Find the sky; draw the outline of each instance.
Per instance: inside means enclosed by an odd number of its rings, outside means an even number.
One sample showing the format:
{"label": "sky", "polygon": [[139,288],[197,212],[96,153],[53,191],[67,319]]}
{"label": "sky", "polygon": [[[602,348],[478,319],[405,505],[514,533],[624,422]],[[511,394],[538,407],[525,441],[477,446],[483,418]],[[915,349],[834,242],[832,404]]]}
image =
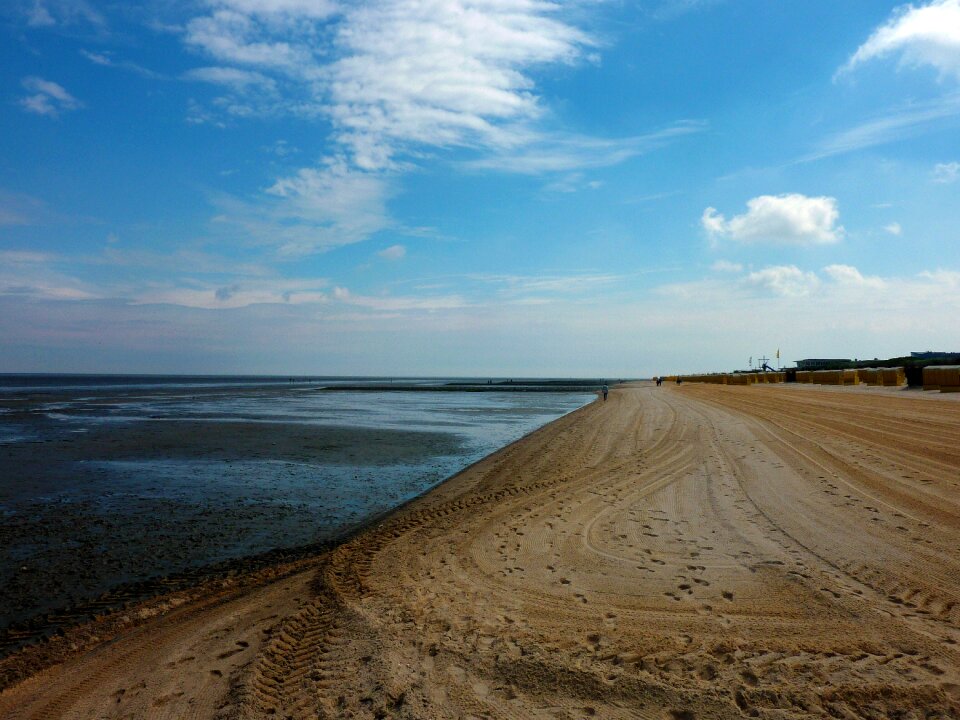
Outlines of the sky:
{"label": "sky", "polygon": [[0,372],[90,372],[631,377],[744,368],[764,355],[785,366],[809,357],[886,358],[924,350],[960,351],[960,0],[923,0],[909,4],[877,0],[210,0],[6,0],[0,7]]}

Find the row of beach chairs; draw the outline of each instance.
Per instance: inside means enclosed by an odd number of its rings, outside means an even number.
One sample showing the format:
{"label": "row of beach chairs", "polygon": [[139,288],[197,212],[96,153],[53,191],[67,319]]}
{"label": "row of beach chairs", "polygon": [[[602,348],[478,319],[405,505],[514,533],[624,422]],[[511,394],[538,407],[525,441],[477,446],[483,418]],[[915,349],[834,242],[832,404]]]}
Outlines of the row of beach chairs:
{"label": "row of beach chairs", "polygon": [[[907,383],[904,367],[873,368],[803,371],[796,371],[796,383],[842,386],[864,384],[868,385],[898,387]],[[748,385],[786,382],[787,373],[783,372],[755,372],[753,373],[721,373],[679,376],[685,382],[730,385]],[[960,392],[960,364],[949,366],[930,366],[923,368],[923,389],[944,392]],[[668,376],[665,381],[675,380],[678,376]]]}

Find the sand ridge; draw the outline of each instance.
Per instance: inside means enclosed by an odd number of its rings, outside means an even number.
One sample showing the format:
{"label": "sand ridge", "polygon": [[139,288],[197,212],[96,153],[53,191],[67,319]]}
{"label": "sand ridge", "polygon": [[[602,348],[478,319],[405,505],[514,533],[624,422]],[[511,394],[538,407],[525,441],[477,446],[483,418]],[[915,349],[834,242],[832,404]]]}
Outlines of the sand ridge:
{"label": "sand ridge", "polygon": [[0,693],[0,717],[160,717],[661,718],[669,720],[734,717],[960,717],[960,422],[960,403],[931,403],[916,397],[762,387],[641,386],[622,388],[493,455],[319,560],[319,566],[206,610],[160,619]]}

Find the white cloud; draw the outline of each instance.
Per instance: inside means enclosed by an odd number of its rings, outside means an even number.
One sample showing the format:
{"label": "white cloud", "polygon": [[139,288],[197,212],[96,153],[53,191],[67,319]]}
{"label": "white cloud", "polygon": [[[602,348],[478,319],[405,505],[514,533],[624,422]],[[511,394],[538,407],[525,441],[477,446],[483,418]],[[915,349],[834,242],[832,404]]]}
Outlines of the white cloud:
{"label": "white cloud", "polygon": [[267,228],[268,233],[279,232],[284,241],[279,248],[283,254],[302,255],[360,241],[391,224],[385,207],[389,191],[388,182],[381,176],[352,168],[343,158],[329,160],[319,168],[303,168],[294,175],[277,180],[266,192],[279,200],[271,209],[273,226]]}
{"label": "white cloud", "polygon": [[234,10],[238,12],[269,18],[279,16],[303,17],[313,19],[323,19],[335,13],[338,8],[338,4],[327,0],[213,0],[213,5]]}
{"label": "white cloud", "polygon": [[909,103],[893,110],[882,116],[868,121],[828,137],[819,144],[813,152],[801,158],[798,162],[807,162],[885,144],[912,137],[931,129],[956,126],[960,117],[960,94],[953,93],[930,101]]}
{"label": "white cloud", "polygon": [[718,272],[743,272],[743,264],[732,262],[720,259],[712,264],[711,269]]}
{"label": "white cloud", "polygon": [[836,264],[823,267],[823,272],[834,282],[838,284],[852,287],[882,289],[887,285],[883,279],[874,276],[868,277],[862,275],[858,269],[852,266],[840,264]]}
{"label": "white cloud", "polygon": [[389,260],[394,261],[402,259],[406,254],[406,249],[403,245],[395,244],[382,250],[377,253],[380,257]]}
{"label": "white cloud", "polygon": [[22,84],[25,89],[32,94],[20,99],[20,104],[26,111],[36,114],[57,117],[63,112],[79,108],[83,105],[60,85],[54,82],[31,76],[23,79]]}
{"label": "white cloud", "polygon": [[219,66],[194,68],[183,74],[184,79],[225,86],[238,91],[242,91],[250,87],[255,86],[270,91],[274,90],[276,85],[274,80],[261,73],[232,67],[220,67]]}
{"label": "white cloud", "polygon": [[902,226],[897,222],[892,222],[884,227],[885,231],[893,235],[898,236],[902,234]]}
{"label": "white cloud", "polygon": [[844,236],[843,226],[838,226],[839,212],[836,199],[831,197],[810,197],[800,194],[785,194],[776,196],[764,195],[747,201],[748,212],[728,220],[714,208],[708,206],[701,218],[701,224],[711,237],[727,237],[735,241],[744,243],[765,242],[780,244],[810,245],[836,243]]}
{"label": "white cloud", "polygon": [[960,175],[960,162],[952,162],[948,163],[939,163],[934,167],[933,174],[933,181],[937,183],[948,184],[956,181]]}
{"label": "white cloud", "polygon": [[803,272],[798,267],[792,265],[788,266],[773,266],[748,274],[744,280],[744,285],[763,289],[775,295],[787,297],[800,297],[808,295],[815,291],[819,285],[819,280],[814,272]]}
{"label": "white cloud", "polygon": [[50,28],[57,26],[69,26],[81,24],[87,24],[99,28],[105,27],[104,17],[85,0],[29,0],[20,4],[28,25],[32,27]]}
{"label": "white cloud", "polygon": [[187,25],[185,39],[188,45],[205,52],[218,60],[282,71],[297,75],[315,66],[315,59],[309,47],[281,39],[258,21],[255,16],[242,14],[233,10],[220,9],[207,16],[192,19]]}
{"label": "white cloud", "polygon": [[135,73],[144,77],[152,79],[164,79],[163,75],[133,62],[125,60],[115,60],[109,52],[94,52],[84,49],[80,49],[80,54],[93,64],[103,67],[117,68]]}
{"label": "white cloud", "polygon": [[90,300],[101,296],[97,288],[77,278],[53,269],[51,265],[59,260],[57,256],[45,253],[12,250],[0,252],[0,296],[15,296],[22,298],[53,300]]}
{"label": "white cloud", "polygon": [[47,263],[55,259],[55,256],[48,253],[43,253],[30,251],[14,250],[0,250],[0,263],[5,264],[34,264]]}
{"label": "white cloud", "polygon": [[0,190],[0,227],[6,226],[27,225],[35,223],[44,210],[44,204],[38,199],[25,195],[8,193]]}
{"label": "white cloud", "polygon": [[[611,140],[545,131],[539,123],[547,112],[535,83],[535,73],[545,66],[589,61],[596,43],[576,22],[583,0],[562,3],[551,0],[386,0],[374,3],[312,2],[308,0],[208,0],[205,13],[186,22],[182,36],[187,46],[217,62],[216,66],[190,70],[185,77],[230,86],[228,96],[190,104],[190,122],[223,124],[226,119],[280,113],[323,118],[333,126],[326,163],[278,180],[270,192],[288,199],[284,207],[324,206],[327,218],[322,240],[284,241],[284,246],[304,251],[357,241],[388,223],[385,208],[379,207],[370,220],[355,220],[349,229],[343,212],[329,223],[332,204],[311,188],[323,184],[326,195],[357,195],[359,185],[387,187],[389,180],[435,151],[461,147],[476,156],[461,167],[535,174],[566,173],[623,162],[681,136],[702,130],[705,124],[688,120],[646,135]],[[316,228],[295,228],[288,223],[280,234],[310,236]],[[329,162],[342,168],[332,173]]]}
{"label": "white cloud", "polygon": [[411,143],[436,146],[479,145],[505,148],[519,145],[529,138],[529,130],[518,123],[537,118],[543,111],[527,70],[546,63],[573,63],[592,42],[586,34],[560,19],[562,6],[551,2],[524,0],[463,0],[425,3],[414,0],[388,0],[382,3],[361,5],[346,14],[338,30],[336,44],[343,56],[328,69],[332,116],[340,131],[341,140],[352,149],[361,167],[384,166],[398,147]]}
{"label": "white cloud", "polygon": [[934,67],[943,75],[953,75],[960,79],[960,0],[934,0],[924,5],[916,6],[911,4],[898,7],[888,22],[874,31],[865,43],[861,45],[840,72],[849,71],[861,64],[893,54],[899,54],[903,64],[914,66],[929,65]]}
{"label": "white cloud", "polygon": [[28,25],[35,27],[49,27],[55,25],[56,21],[48,10],[40,0],[35,0],[32,6],[28,9],[27,18]]}
{"label": "white cloud", "polygon": [[509,297],[527,296],[525,300],[538,299],[541,295],[594,293],[605,287],[609,287],[623,280],[625,276],[609,274],[582,273],[580,274],[553,275],[543,274],[534,276],[516,275],[495,275],[483,274],[466,276],[470,280],[477,281],[483,284],[497,286],[501,295]]}
{"label": "white cloud", "polygon": [[488,169],[534,175],[539,174],[570,171],[580,168],[597,168],[619,164],[631,158],[648,153],[679,137],[702,132],[707,128],[706,123],[699,121],[683,121],[667,128],[643,135],[625,138],[609,139],[569,134],[546,134],[529,140],[523,147],[495,152],[483,158],[466,163],[467,168]]}
{"label": "white cloud", "polygon": [[407,312],[452,310],[466,307],[468,303],[460,295],[422,296],[410,296],[370,295],[356,294],[343,287],[335,287],[333,294],[334,299],[344,304],[355,306],[378,312]]}
{"label": "white cloud", "polygon": [[174,305],[183,307],[207,309],[234,309],[257,305],[297,305],[324,304],[330,300],[325,288],[329,285],[325,279],[305,280],[272,278],[258,279],[248,277],[224,284],[216,284],[195,282],[178,285],[149,287],[145,289],[132,289],[127,300],[135,305]]}

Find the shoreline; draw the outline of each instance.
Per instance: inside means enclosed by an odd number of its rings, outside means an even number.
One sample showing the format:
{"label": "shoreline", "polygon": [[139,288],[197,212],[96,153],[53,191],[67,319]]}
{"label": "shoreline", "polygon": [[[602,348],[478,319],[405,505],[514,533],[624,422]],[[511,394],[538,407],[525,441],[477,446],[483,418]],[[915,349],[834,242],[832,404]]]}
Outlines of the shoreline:
{"label": "shoreline", "polygon": [[608,403],[592,402],[484,458],[285,576],[244,588],[236,583],[143,620],[133,632],[120,628],[112,641],[0,691],[0,713],[13,708],[22,719],[69,712],[72,717],[176,717],[216,718],[392,716],[430,719],[462,716],[535,717],[543,707],[560,716],[703,718],[839,716],[891,717],[913,708],[944,719],[960,712],[960,560],[953,551],[960,536],[960,504],[945,468],[960,470],[960,451],[952,440],[960,429],[960,406],[868,393],[793,392],[772,387],[756,391],[689,385],[661,389],[637,384],[613,390]]}
{"label": "shoreline", "polygon": [[593,404],[594,400],[568,412],[477,459],[428,488],[396,505],[349,526],[332,537],[318,542],[288,547],[276,547],[257,553],[114,586],[97,598],[75,605],[66,605],[11,624],[0,629],[0,691],[17,680],[4,679],[2,670],[4,662],[18,653],[42,643],[144,604],[159,602],[166,596],[177,593],[189,593],[209,584],[244,577],[275,568],[317,561],[334,549],[382,523],[479,464],[521,442],[552,424]]}

